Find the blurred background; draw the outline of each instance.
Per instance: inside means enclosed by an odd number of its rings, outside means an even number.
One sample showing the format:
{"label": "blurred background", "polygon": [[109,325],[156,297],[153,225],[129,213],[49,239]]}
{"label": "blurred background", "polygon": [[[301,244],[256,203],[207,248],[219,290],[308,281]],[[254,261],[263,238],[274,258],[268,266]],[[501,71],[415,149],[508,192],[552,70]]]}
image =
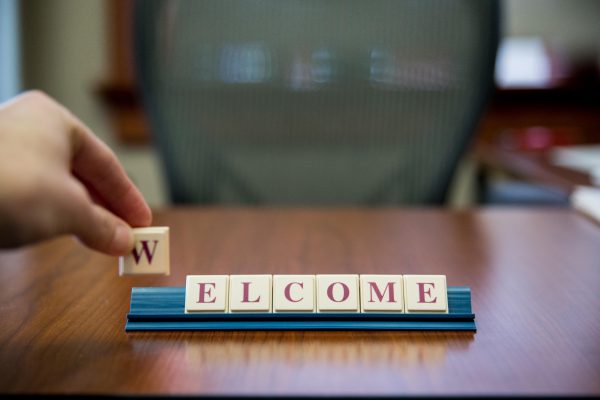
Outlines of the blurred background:
{"label": "blurred background", "polygon": [[[502,38],[496,60],[495,85],[492,98],[478,127],[476,141],[461,161],[452,183],[448,206],[459,208],[481,204],[500,205],[516,204],[565,206],[568,202],[568,196],[576,185],[597,185],[600,180],[597,143],[600,143],[600,2],[593,0],[504,0],[500,2],[502,21]],[[149,125],[141,108],[133,72],[131,50],[131,0],[0,0],[0,100],[5,100],[26,89],[36,88],[46,92],[70,109],[114,150],[130,175],[153,207],[167,206],[169,202],[164,175],[152,144]]]}

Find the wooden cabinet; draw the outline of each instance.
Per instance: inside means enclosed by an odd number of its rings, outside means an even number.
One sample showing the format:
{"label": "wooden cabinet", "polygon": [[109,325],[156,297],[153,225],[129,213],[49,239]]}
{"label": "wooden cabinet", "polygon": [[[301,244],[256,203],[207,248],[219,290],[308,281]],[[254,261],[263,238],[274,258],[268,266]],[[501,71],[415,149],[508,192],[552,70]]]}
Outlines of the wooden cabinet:
{"label": "wooden cabinet", "polygon": [[109,58],[110,68],[109,76],[104,80],[100,82],[97,88],[97,94],[109,110],[118,141],[123,144],[132,145],[141,145],[149,143],[150,137],[150,128],[141,105],[141,100],[137,89],[133,56],[133,0],[110,0],[106,1],[109,38]]}

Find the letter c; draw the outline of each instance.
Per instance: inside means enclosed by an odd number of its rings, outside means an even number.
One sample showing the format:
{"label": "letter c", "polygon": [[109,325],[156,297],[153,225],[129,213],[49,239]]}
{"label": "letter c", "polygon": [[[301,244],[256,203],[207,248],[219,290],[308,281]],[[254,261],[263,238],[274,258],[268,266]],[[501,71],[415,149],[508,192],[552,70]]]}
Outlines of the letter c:
{"label": "letter c", "polygon": [[284,290],[284,295],[287,300],[291,302],[298,302],[303,300],[305,298],[301,297],[301,298],[296,300],[292,299],[291,294],[291,286],[295,284],[300,286],[303,290],[304,285],[300,282],[289,282],[291,283],[287,284]]}

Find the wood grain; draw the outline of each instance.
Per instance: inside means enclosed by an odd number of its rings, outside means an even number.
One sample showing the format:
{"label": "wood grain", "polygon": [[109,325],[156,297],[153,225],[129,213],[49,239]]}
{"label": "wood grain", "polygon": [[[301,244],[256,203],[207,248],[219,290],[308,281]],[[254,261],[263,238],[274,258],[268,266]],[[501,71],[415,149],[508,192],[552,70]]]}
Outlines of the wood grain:
{"label": "wood grain", "polygon": [[[493,209],[474,211],[446,211],[430,209],[341,210],[185,208],[156,212],[155,225],[171,226],[172,275],[168,277],[118,277],[116,259],[88,251],[68,237],[24,249],[0,252],[0,393],[177,394],[336,394],[340,395],[571,394],[600,394],[600,228],[584,217],[564,209]],[[185,275],[213,273],[446,273],[449,285],[471,286],[478,333],[438,332],[197,332],[127,333],[123,330],[132,286],[184,286]]]}

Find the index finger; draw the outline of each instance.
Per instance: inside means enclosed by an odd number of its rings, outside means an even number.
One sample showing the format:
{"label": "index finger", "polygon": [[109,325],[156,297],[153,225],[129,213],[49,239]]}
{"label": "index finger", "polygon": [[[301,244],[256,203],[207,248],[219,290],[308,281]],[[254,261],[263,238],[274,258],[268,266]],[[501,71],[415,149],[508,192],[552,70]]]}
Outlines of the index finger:
{"label": "index finger", "polygon": [[116,156],[108,146],[99,139],[80,121],[68,112],[68,115],[72,128],[72,136],[71,141],[73,150],[71,163],[72,173],[99,198],[107,208],[132,226],[146,226],[150,225],[152,218],[151,210],[139,190],[129,178]]}

